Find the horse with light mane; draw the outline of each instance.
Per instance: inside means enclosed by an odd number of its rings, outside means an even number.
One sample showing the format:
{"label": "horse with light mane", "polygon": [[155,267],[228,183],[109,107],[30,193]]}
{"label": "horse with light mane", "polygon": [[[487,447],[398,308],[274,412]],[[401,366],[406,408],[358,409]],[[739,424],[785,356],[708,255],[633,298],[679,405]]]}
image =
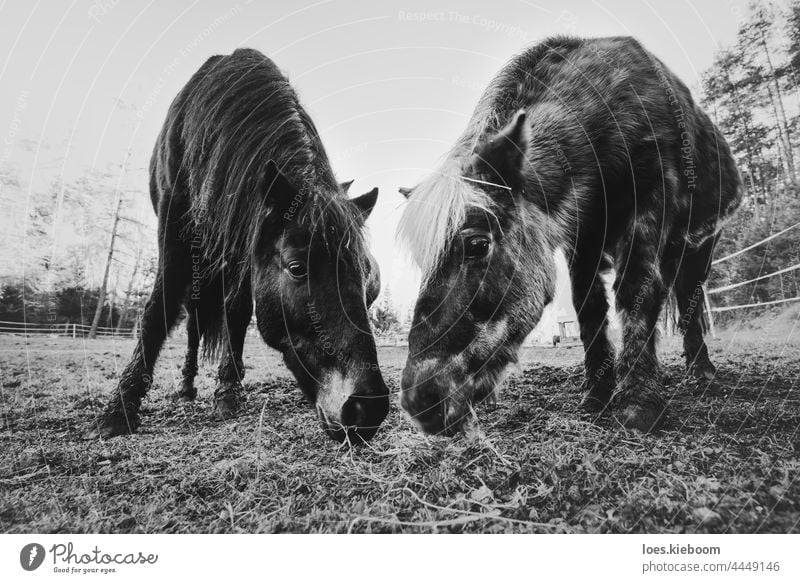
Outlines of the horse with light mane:
{"label": "horse with light mane", "polygon": [[[472,405],[492,395],[554,294],[554,250],[563,249],[568,260],[573,302],[586,355],[582,408],[596,414],[611,404],[623,426],[649,432],[660,424],[666,407],[656,350],[657,320],[670,290],[675,290],[687,366],[697,376],[709,378],[715,374],[704,339],[703,288],[722,223],[737,207],[741,197],[740,176],[724,137],[692,98],[688,89],[667,67],[632,38],[575,39],[562,37],[547,40],[515,56],[488,85],[464,132],[437,171],[406,193],[409,199],[398,229],[422,272],[422,282],[409,337],[409,356],[402,375],[401,405],[425,432],[451,434],[460,431]],[[613,290],[623,332],[618,354],[607,336],[609,308],[603,274],[616,272]]]}

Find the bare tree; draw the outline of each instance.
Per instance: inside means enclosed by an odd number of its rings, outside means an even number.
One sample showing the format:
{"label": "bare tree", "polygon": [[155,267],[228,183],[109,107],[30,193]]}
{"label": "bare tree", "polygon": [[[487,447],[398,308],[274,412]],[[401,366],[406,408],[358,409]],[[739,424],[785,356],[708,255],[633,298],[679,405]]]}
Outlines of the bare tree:
{"label": "bare tree", "polygon": [[116,332],[120,334],[124,323],[128,317],[131,307],[131,300],[137,275],[139,271],[142,258],[142,249],[138,247],[133,268],[130,277],[124,300],[123,310],[118,321]]}
{"label": "bare tree", "polygon": [[790,129],[784,105],[784,99],[778,77],[778,70],[774,65],[768,41],[772,31],[773,23],[777,16],[774,8],[770,5],[753,3],[750,8],[750,16],[740,28],[739,33],[739,39],[751,61],[751,68],[761,76],[773,111],[779,141],[785,161],[789,180],[793,185],[797,181]]}
{"label": "bare tree", "polygon": [[120,217],[123,199],[121,190],[120,189],[116,202],[106,262],[102,282],[99,290],[97,306],[88,336],[91,339],[96,338],[97,331],[103,310],[111,266],[114,254],[114,249]]}

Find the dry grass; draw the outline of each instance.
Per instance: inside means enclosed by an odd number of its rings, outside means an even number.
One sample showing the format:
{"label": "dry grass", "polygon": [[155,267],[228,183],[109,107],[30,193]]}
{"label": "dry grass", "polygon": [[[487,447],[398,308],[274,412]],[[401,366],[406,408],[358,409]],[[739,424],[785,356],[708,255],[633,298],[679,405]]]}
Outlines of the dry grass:
{"label": "dry grass", "polygon": [[[132,343],[0,337],[2,404],[0,415],[0,530],[13,532],[800,532],[800,407],[798,342],[792,336],[729,332],[711,344],[721,374],[711,384],[684,380],[675,341],[663,343],[671,410],[665,429],[653,436],[624,432],[609,417],[594,421],[577,413],[581,348],[526,350],[520,372],[512,376],[499,405],[478,410],[479,424],[457,439],[422,437],[395,406],[380,434],[367,446],[349,450],[326,439],[279,359],[255,339],[247,339],[248,399],[245,415],[231,422],[210,421],[211,366],[201,370],[199,400],[193,405],[173,404],[168,397],[176,387],[182,355],[181,338],[174,339],[160,361],[155,389],[146,402],[141,434],[105,442],[85,438],[90,419],[97,412],[131,351]],[[393,392],[405,355],[401,349],[381,349],[380,359]]]}

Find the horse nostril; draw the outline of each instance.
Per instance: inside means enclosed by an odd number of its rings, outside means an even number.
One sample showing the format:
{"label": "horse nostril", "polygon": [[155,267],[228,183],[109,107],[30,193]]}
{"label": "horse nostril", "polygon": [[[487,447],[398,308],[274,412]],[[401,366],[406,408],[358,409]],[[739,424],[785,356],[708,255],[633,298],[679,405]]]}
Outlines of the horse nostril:
{"label": "horse nostril", "polygon": [[435,386],[426,386],[405,392],[403,396],[404,402],[402,403],[403,407],[412,419],[420,425],[425,432],[432,433],[438,433],[444,427],[445,417],[445,400]]}
{"label": "horse nostril", "polygon": [[437,405],[441,400],[438,388],[435,382],[432,378],[420,379],[421,375],[414,379],[408,379],[404,377],[404,381],[401,392],[401,407],[411,414],[423,412]]}
{"label": "horse nostril", "polygon": [[342,425],[350,427],[361,427],[367,424],[368,416],[365,404],[362,399],[355,397],[350,397],[343,407],[341,415]]}

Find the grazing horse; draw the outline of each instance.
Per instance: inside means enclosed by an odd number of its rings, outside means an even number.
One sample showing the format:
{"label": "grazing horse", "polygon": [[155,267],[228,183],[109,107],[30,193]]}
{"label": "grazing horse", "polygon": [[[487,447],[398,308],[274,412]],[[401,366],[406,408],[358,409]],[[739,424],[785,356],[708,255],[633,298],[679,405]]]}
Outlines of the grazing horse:
{"label": "grazing horse", "polygon": [[194,400],[199,342],[203,339],[205,355],[222,354],[213,408],[220,419],[234,416],[241,407],[242,350],[254,303],[259,333],[269,346],[280,351],[305,396],[315,405],[324,430],[335,439],[370,439],[389,411],[388,390],[379,371],[367,309],[380,290],[375,263],[366,247],[362,228],[376,201],[377,189],[352,200],[345,197],[349,185],[337,183],[318,133],[291,86],[273,62],[255,50],[236,50],[232,55],[211,57],[194,75],[172,103],[149,165],[151,199],[158,218],[159,263],[155,285],[143,315],[140,340],[99,423],[99,435],[110,437],[135,431],[139,425],[139,406],[150,385],[158,353],[184,305],[187,312],[188,348],[179,399]]}
{"label": "grazing horse", "polygon": [[[409,339],[409,355],[402,377],[401,404],[425,432],[453,434],[461,428],[471,404],[491,395],[554,294],[554,249],[563,249],[568,259],[573,299],[585,352],[584,410],[597,413],[610,404],[625,427],[648,431],[657,426],[665,407],[656,349],[656,323],[670,289],[675,291],[687,365],[695,374],[709,378],[714,372],[703,337],[703,288],[722,221],[734,211],[741,198],[739,173],[723,136],[692,98],[687,88],[667,67],[630,37],[589,39],[552,38],[519,54],[498,73],[482,96],[464,132],[436,172],[412,189],[398,229],[423,275]],[[622,343],[618,355],[607,336],[608,303],[603,275],[615,269],[613,289],[622,329]]]}

